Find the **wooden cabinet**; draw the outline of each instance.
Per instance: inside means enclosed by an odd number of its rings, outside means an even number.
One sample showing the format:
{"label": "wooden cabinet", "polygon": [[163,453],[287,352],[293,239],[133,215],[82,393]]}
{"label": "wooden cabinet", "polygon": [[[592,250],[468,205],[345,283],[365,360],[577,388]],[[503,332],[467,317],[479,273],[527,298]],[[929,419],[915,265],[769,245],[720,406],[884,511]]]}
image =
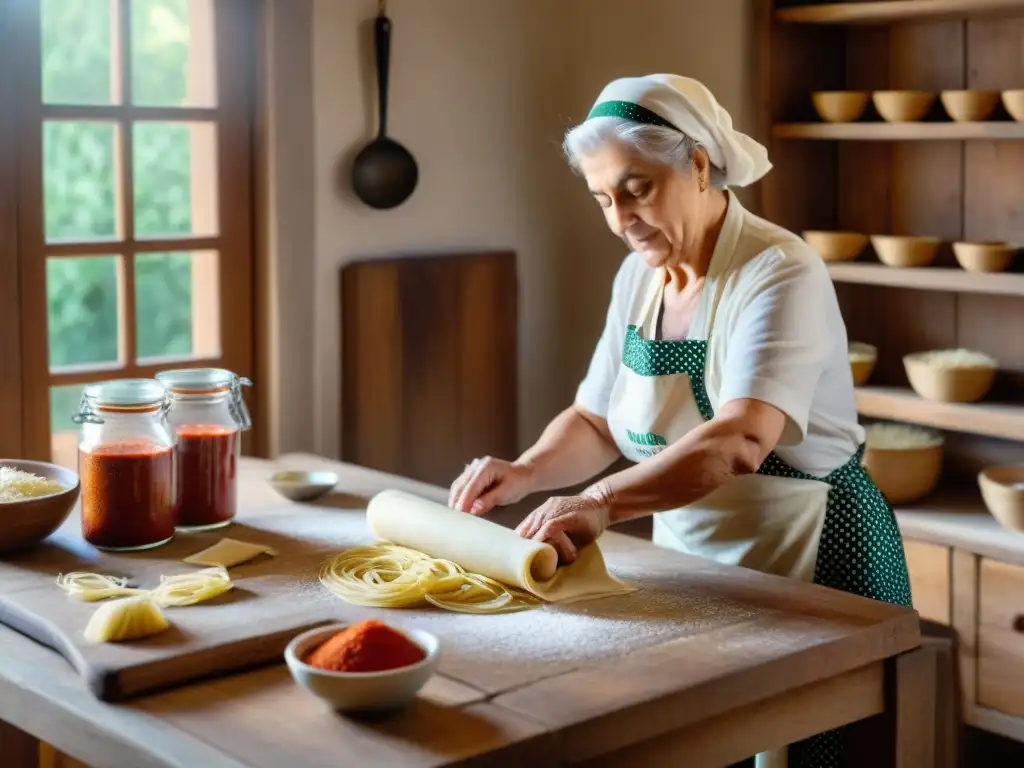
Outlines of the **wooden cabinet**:
{"label": "wooden cabinet", "polygon": [[977,620],[977,705],[1024,718],[1024,567],[982,558],[980,565]]}
{"label": "wooden cabinet", "polygon": [[[959,698],[958,710],[963,723],[1024,743],[1024,535],[1006,531],[986,512],[976,509],[969,512],[938,512],[921,509],[896,511],[904,536],[915,606],[923,618],[944,626],[933,634],[954,639],[955,669],[940,670],[940,677],[956,678],[947,695]],[[937,726],[937,734],[951,736],[948,724]],[[943,745],[946,754],[952,754],[953,746]]]}
{"label": "wooden cabinet", "polygon": [[911,589],[915,608],[923,619],[946,625],[950,624],[950,548],[911,540],[904,542],[911,582]]}

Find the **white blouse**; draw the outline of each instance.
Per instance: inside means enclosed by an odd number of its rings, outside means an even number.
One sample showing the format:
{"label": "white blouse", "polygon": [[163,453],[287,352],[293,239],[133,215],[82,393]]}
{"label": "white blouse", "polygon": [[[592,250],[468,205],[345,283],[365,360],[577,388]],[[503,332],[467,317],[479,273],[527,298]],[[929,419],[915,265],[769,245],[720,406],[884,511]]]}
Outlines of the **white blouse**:
{"label": "white blouse", "polygon": [[[794,468],[820,478],[849,460],[865,437],[857,418],[846,330],[829,272],[818,254],[797,236],[746,211],[730,192],[729,206],[688,337],[710,340],[705,373],[707,392],[716,413],[726,402],[741,398],[757,399],[775,406],[788,418],[776,453]],[[605,326],[585,377],[577,391],[576,404],[606,419],[610,394],[620,368],[624,336],[628,325],[635,322],[649,285],[657,273],[646,265],[640,253],[628,255],[615,278]]]}

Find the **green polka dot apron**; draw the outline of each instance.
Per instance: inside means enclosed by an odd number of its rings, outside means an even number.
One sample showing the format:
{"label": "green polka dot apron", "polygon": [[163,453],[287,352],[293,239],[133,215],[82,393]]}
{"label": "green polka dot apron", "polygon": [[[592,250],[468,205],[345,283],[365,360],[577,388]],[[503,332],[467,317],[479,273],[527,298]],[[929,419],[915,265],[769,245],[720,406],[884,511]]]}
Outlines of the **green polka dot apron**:
{"label": "green polka dot apron", "polygon": [[[822,478],[798,471],[772,451],[755,474],[739,477],[686,508],[661,512],[654,515],[653,543],[725,563],[804,580],[894,604],[911,606],[911,595],[901,536],[892,509],[861,466],[862,445],[846,463]],[[705,380],[705,366],[714,312],[707,313],[702,327],[691,328],[690,333],[704,336],[676,341],[658,340],[657,330],[665,279],[663,270],[655,272],[645,298],[626,330],[620,370],[612,390],[608,414],[609,430],[626,459],[641,461],[660,452],[694,428],[715,417]],[[844,766],[841,728],[756,757],[757,768],[830,768]]]}

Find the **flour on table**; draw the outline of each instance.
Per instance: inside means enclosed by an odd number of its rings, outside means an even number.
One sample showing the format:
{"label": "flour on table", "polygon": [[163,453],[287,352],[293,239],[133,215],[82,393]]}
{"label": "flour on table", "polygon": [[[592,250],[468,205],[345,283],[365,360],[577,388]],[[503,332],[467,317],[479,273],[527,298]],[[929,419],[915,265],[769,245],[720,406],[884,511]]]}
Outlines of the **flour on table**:
{"label": "flour on table", "polygon": [[[404,628],[421,628],[437,635],[441,642],[440,672],[492,693],[566,672],[584,664],[618,657],[651,646],[744,622],[768,609],[720,595],[708,596],[701,578],[688,586],[674,565],[670,570],[612,546],[604,552],[610,573],[638,589],[632,593],[566,604],[547,603],[542,608],[510,614],[474,615],[431,609],[381,609],[350,605],[331,594],[315,577],[319,563],[336,552],[373,541],[362,514],[335,510],[316,510],[318,514],[289,519],[282,515],[247,521],[252,528],[281,534],[305,542],[308,553],[252,566],[256,576],[272,573],[290,577],[258,588],[265,601],[273,601],[281,615],[296,612],[325,620],[355,621],[372,616]],[[236,588],[245,589],[247,583],[240,579]]]}
{"label": "flour on table", "polygon": [[436,634],[441,642],[440,671],[450,677],[467,682],[490,693],[564,673],[587,663],[618,657],[651,646],[745,621],[763,612],[757,606],[702,596],[699,589],[688,590],[674,585],[671,590],[646,581],[639,569],[614,569],[615,575],[640,589],[630,594],[561,605],[549,603],[538,609],[509,614],[489,615],[469,615],[426,609],[372,609],[346,605],[346,614],[377,618],[407,628],[420,628]]}

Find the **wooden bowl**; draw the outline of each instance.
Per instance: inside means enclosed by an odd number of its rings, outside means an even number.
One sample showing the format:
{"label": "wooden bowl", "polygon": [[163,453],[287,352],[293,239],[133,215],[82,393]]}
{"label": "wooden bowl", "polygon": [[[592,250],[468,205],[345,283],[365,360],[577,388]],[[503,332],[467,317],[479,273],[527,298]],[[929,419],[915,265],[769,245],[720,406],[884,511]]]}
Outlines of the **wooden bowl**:
{"label": "wooden bowl", "polygon": [[872,345],[860,342],[851,342],[848,347],[849,357],[854,386],[864,386],[870,378],[877,360],[877,348]]}
{"label": "wooden bowl", "polygon": [[1002,526],[1011,531],[1024,532],[1024,466],[997,466],[984,469],[978,476],[979,487],[986,507]]}
{"label": "wooden bowl", "polygon": [[999,272],[1009,268],[1017,249],[1012,244],[1000,242],[956,242],[952,247],[956,260],[964,270],[972,272]]}
{"label": "wooden bowl", "polygon": [[921,120],[929,111],[936,98],[936,94],[922,91],[903,90],[905,91],[876,91],[873,95],[873,102],[880,115],[888,122],[913,122]]}
{"label": "wooden bowl", "polygon": [[941,240],[934,237],[922,237],[875,235],[870,238],[873,247],[880,261],[887,266],[907,268],[928,266],[935,260]]}
{"label": "wooden bowl", "polygon": [[50,463],[33,461],[0,459],[0,466],[7,467],[36,475],[59,483],[65,487],[64,491],[52,495],[12,502],[0,502],[0,555],[25,550],[39,544],[51,535],[67,520],[79,497],[80,487],[78,475],[69,469]]}
{"label": "wooden bowl", "polygon": [[895,427],[902,428],[928,435],[929,439],[921,441],[916,445],[890,447],[874,445],[872,438],[872,427],[868,427],[868,437],[862,462],[866,471],[891,504],[903,504],[919,500],[933,491],[941,478],[943,458],[943,439],[940,433],[902,425],[873,425],[888,428]]}
{"label": "wooden bowl", "polygon": [[825,262],[836,262],[853,260],[862,252],[868,241],[868,237],[860,233],[840,231],[803,231],[803,238],[821,257]]}
{"label": "wooden bowl", "polygon": [[988,393],[994,382],[998,367],[995,362],[974,362],[956,363],[945,361],[940,363],[935,359],[937,354],[963,353],[967,350],[937,350],[906,355],[903,359],[905,370],[912,389],[923,398],[934,402],[965,403],[978,401]]}
{"label": "wooden bowl", "polygon": [[940,99],[948,115],[956,122],[973,122],[984,121],[992,114],[999,102],[1000,96],[999,92],[991,91],[949,90],[941,92]]}
{"label": "wooden bowl", "polygon": [[812,93],[812,102],[819,116],[826,122],[838,123],[855,122],[862,116],[867,106],[870,97],[869,93],[860,91],[820,91]]}
{"label": "wooden bowl", "polygon": [[1024,89],[1018,89],[1016,90],[1008,90],[1002,92],[1002,102],[1007,111],[1016,122],[1024,122]]}

